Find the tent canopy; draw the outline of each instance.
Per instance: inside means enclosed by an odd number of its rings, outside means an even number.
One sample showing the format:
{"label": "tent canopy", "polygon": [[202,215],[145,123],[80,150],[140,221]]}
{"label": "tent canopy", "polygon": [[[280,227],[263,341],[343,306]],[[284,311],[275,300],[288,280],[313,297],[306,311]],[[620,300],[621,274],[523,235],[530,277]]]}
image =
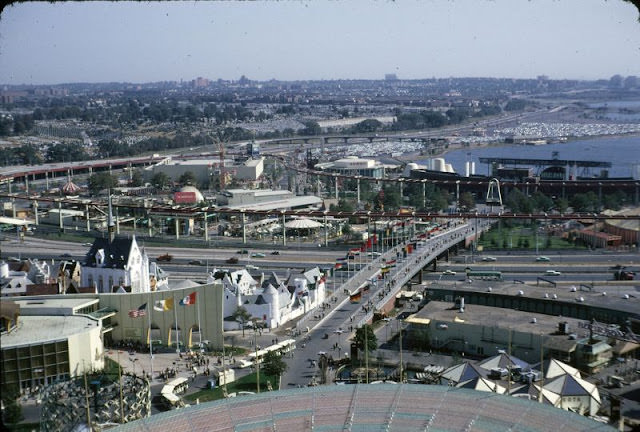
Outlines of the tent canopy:
{"label": "tent canopy", "polygon": [[323,226],[322,224],[313,220],[306,218],[299,218],[291,220],[285,223],[285,227],[289,229],[309,229],[318,228]]}

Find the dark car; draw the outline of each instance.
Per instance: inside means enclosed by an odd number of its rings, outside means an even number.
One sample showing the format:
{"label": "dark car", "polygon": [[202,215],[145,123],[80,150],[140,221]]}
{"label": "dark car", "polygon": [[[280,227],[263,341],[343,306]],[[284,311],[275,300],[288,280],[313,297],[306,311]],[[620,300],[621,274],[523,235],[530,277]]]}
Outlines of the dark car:
{"label": "dark car", "polygon": [[247,249],[243,249],[241,250],[240,250],[236,253],[241,254],[245,255],[250,253],[249,252]]}
{"label": "dark car", "polygon": [[204,261],[200,260],[192,260],[188,263],[191,265],[205,265]]}
{"label": "dark car", "polygon": [[226,263],[231,264],[237,264],[239,261],[237,257],[231,257],[226,260]]}
{"label": "dark car", "polygon": [[275,250],[271,252],[271,255],[280,255],[280,252],[276,250]]}
{"label": "dark car", "polygon": [[163,262],[169,262],[173,259],[172,255],[168,254],[161,255],[156,258],[156,261]]}

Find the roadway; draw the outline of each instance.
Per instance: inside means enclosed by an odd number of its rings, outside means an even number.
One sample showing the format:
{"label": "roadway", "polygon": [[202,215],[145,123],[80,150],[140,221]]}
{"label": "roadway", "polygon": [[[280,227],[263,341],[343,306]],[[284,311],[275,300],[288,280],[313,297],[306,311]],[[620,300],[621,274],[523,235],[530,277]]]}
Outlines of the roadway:
{"label": "roadway", "polygon": [[[307,386],[312,380],[319,381],[317,362],[322,352],[335,359],[343,357],[350,349],[350,340],[354,334],[356,328],[371,320],[374,312],[395,298],[396,293],[424,267],[452,246],[461,242],[474,233],[474,229],[468,224],[461,221],[454,221],[449,229],[445,229],[422,244],[412,253],[404,258],[400,252],[404,245],[399,245],[386,251],[379,257],[372,257],[357,273],[338,288],[323,307],[308,314],[296,324],[295,329],[301,333],[297,338],[297,348],[293,357],[287,359],[288,369],[282,378],[282,386]],[[379,280],[377,276],[382,265],[391,260],[396,260],[396,264],[384,278]],[[362,292],[362,299],[358,302],[351,302],[349,294],[368,284],[370,289]],[[489,225],[488,221],[478,225],[478,230],[485,230]]]}

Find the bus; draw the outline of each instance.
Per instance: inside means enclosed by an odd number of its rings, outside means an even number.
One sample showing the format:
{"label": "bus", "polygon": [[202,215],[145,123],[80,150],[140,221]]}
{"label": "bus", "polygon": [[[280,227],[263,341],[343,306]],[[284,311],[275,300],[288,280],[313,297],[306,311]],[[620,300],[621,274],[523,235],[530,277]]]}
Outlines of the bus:
{"label": "bus", "polygon": [[484,280],[491,280],[502,281],[503,279],[501,271],[477,271],[467,270],[467,278],[470,279],[474,278]]}
{"label": "bus", "polygon": [[296,348],[296,341],[293,339],[287,339],[283,341],[262,349],[249,353],[243,361],[237,362],[238,366],[242,368],[252,366],[256,364],[256,358],[258,363],[262,363],[264,356],[268,353],[274,351],[278,353],[278,355],[283,355],[292,351]]}

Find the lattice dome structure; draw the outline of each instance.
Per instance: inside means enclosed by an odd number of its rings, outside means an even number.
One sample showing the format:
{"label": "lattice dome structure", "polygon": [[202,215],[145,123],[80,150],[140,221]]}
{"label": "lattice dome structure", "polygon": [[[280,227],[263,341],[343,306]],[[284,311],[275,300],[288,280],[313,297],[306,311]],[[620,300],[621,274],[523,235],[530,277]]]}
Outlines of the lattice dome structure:
{"label": "lattice dome structure", "polygon": [[79,430],[86,428],[88,411],[90,418],[90,423],[95,426],[106,425],[137,420],[149,416],[151,412],[151,397],[149,381],[143,377],[128,374],[122,375],[120,384],[117,377],[93,374],[86,377],[81,376],[71,380],[58,383],[45,387],[43,391],[40,427],[40,431],[47,432],[53,432]]}

